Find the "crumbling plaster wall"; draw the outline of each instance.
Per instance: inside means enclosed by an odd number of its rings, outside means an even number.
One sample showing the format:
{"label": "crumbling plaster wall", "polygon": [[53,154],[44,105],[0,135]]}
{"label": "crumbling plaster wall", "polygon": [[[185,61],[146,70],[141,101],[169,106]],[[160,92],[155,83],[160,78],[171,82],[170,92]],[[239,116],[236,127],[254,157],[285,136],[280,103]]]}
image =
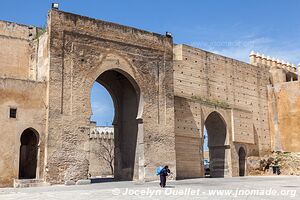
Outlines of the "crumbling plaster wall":
{"label": "crumbling plaster wall", "polygon": [[300,152],[300,133],[299,135],[300,126],[299,122],[300,118],[300,81],[292,81],[294,82],[277,83],[268,86],[268,94],[270,126],[270,133],[272,140],[272,150],[276,151],[293,152]]}

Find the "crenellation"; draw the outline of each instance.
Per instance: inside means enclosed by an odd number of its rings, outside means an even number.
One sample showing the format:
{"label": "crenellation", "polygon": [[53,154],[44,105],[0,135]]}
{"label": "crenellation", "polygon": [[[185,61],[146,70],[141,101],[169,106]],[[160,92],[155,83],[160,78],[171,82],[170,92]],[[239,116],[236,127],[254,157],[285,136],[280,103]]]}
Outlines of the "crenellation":
{"label": "crenellation", "polygon": [[272,66],[272,60],[270,56],[267,56],[267,60],[266,65],[271,66]]}
{"label": "crenellation", "polygon": [[97,127],[91,127],[89,135],[90,140],[91,139],[101,139],[99,140],[104,139],[104,140],[106,139],[113,140],[114,138],[114,128],[112,127],[103,127],[99,126]]}
{"label": "crenellation", "polygon": [[277,66],[277,61],[274,56],[273,58],[272,56],[271,61],[271,67],[274,68]]}
{"label": "crenellation", "polygon": [[280,68],[282,63],[281,62],[279,59],[276,59],[276,65],[277,63],[276,67]]}
{"label": "crenellation", "polygon": [[270,75],[271,73],[273,83],[283,82],[292,81],[298,80],[297,70],[294,64],[292,64],[283,60],[280,60],[277,58],[263,55],[265,54],[256,53],[252,50],[249,55],[250,60],[250,64],[258,66],[268,68],[270,71]]}
{"label": "crenellation", "polygon": [[253,51],[251,51],[249,55],[250,59],[250,64],[255,65],[266,65],[270,67],[275,67],[284,69],[290,72],[295,73],[295,65],[290,63],[283,60],[279,60],[277,57],[277,59],[273,57],[272,58],[269,56],[265,56],[264,54],[256,53]]}

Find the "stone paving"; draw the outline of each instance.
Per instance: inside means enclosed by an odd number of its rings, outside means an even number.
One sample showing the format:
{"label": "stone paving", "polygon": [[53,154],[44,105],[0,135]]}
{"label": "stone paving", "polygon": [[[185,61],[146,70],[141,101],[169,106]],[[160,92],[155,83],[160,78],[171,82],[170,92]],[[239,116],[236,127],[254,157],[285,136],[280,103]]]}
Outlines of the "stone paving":
{"label": "stone paving", "polygon": [[124,200],[129,199],[183,199],[245,199],[249,200],[256,199],[270,199],[274,200],[291,199],[300,199],[300,177],[294,176],[273,176],[271,177],[260,177],[214,178],[208,178],[174,181],[169,181],[166,188],[160,188],[157,182],[138,183],[136,182],[120,182],[102,183],[86,185],[77,185],[71,186],[57,185],[44,187],[28,188],[21,188],[17,189],[13,188],[4,188],[0,189],[0,200],[7,200],[64,200],[109,199],[120,199]]}

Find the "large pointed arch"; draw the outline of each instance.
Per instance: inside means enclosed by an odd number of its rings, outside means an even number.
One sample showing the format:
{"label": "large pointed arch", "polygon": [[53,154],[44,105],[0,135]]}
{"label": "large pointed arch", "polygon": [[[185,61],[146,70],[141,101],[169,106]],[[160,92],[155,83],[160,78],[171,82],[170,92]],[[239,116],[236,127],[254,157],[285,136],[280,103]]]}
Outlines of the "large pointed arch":
{"label": "large pointed arch", "polygon": [[95,80],[97,82],[103,86],[108,91],[112,98],[115,110],[113,123],[114,129],[114,153],[115,157],[114,164],[114,177],[118,180],[133,180],[134,177],[138,178],[138,164],[136,160],[142,158],[139,151],[137,153],[138,143],[138,135],[141,134],[142,129],[139,128],[142,122],[141,117],[142,97],[140,88],[132,76],[121,69],[115,68],[111,68],[101,73]]}

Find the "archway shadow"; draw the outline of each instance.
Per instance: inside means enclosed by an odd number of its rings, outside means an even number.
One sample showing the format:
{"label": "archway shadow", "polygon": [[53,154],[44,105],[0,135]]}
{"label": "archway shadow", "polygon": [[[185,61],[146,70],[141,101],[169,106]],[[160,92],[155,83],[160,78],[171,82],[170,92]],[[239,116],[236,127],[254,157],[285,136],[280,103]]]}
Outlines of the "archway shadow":
{"label": "archway shadow", "polygon": [[238,152],[239,160],[239,176],[245,176],[245,172],[246,158],[246,152],[244,148],[242,147],[240,147]]}

